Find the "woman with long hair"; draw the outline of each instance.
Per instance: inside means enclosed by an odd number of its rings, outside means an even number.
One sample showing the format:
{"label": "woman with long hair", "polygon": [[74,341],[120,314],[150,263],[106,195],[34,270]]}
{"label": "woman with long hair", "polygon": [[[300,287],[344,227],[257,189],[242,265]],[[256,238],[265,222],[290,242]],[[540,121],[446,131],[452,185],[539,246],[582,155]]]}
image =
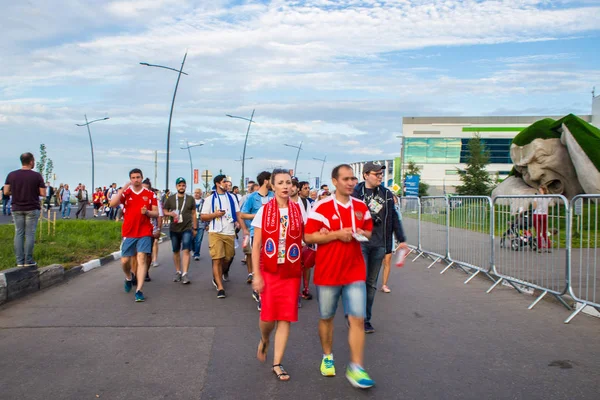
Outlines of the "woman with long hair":
{"label": "woman with long hair", "polygon": [[253,289],[260,293],[262,307],[260,312],[259,327],[261,336],[256,357],[262,362],[266,360],[271,334],[275,329],[273,364],[272,370],[279,381],[288,381],[290,377],[281,364],[289,336],[291,323],[298,321],[298,297],[302,272],[301,261],[301,251],[304,228],[302,216],[299,204],[289,200],[292,184],[291,176],[288,170],[275,169],[271,176],[271,184],[276,196],[258,210],[252,223],[254,231],[252,255],[253,277]]}

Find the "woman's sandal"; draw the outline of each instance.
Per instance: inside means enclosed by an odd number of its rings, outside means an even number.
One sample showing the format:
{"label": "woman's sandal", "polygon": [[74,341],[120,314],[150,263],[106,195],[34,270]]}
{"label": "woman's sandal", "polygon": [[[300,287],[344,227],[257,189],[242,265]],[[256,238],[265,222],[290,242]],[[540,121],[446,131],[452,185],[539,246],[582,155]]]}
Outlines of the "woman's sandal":
{"label": "woman's sandal", "polygon": [[[285,371],[284,367],[280,364],[277,364],[272,366],[273,373],[274,373],[279,381],[287,381],[290,379],[290,375]],[[280,367],[279,368],[281,372],[279,373],[278,374],[275,370],[276,367]]]}
{"label": "woman's sandal", "polygon": [[266,361],[268,348],[268,343],[263,342],[262,338],[259,343],[257,354],[257,359],[258,357],[259,361],[264,362]]}

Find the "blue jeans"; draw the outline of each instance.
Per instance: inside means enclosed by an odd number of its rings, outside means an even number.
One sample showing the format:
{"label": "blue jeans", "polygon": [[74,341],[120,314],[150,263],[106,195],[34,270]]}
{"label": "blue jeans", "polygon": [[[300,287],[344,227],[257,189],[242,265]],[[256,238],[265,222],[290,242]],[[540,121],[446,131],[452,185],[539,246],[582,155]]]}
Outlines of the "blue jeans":
{"label": "blue jeans", "polygon": [[195,257],[199,257],[200,255],[200,251],[203,238],[205,230],[204,228],[199,228],[194,238],[193,245],[194,254],[192,255]]}
{"label": "blue jeans", "polygon": [[30,266],[35,265],[33,258],[33,254],[36,229],[41,210],[34,210],[32,211],[13,211],[12,214],[15,227],[14,247],[16,256],[17,266]]}
{"label": "blue jeans", "polygon": [[193,247],[193,235],[192,230],[188,230],[181,232],[176,232],[170,231],[170,235],[173,253],[181,252],[179,251],[184,250],[192,251]]}
{"label": "blue jeans", "polygon": [[3,215],[11,215],[11,203],[9,198],[5,198],[2,202],[3,202]]}
{"label": "blue jeans", "polygon": [[71,209],[71,205],[69,201],[63,201],[61,204],[61,214],[62,218],[69,217],[70,217]]}
{"label": "blue jeans", "polygon": [[366,266],[367,271],[366,282],[367,293],[366,310],[366,317],[365,322],[370,322],[372,314],[372,308],[376,292],[377,292],[377,285],[379,274],[386,251],[385,247],[371,247],[365,244],[361,244],[362,251]]}

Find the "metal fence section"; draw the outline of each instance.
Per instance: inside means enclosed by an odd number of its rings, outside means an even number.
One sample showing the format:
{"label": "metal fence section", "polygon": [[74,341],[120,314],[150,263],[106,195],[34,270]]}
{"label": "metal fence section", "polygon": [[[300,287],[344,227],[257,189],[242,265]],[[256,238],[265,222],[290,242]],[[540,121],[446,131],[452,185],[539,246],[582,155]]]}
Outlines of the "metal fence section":
{"label": "metal fence section", "polygon": [[600,195],[580,195],[573,198],[571,202],[571,232],[569,240],[571,246],[570,273],[570,284],[569,293],[573,299],[582,303],[564,322],[568,323],[588,305],[600,309],[600,273],[598,261],[600,241],[599,228],[599,218]]}
{"label": "metal fence section", "polygon": [[451,263],[440,273],[443,273],[454,264],[474,271],[465,282],[465,284],[482,272],[494,282],[496,281],[488,274],[493,264],[492,256],[493,228],[491,215],[492,201],[490,197],[482,196],[455,196],[449,198],[448,259]]}
{"label": "metal fence section", "polygon": [[493,201],[492,224],[495,230],[492,251],[493,262],[492,273],[500,278],[489,288],[488,293],[504,280],[520,292],[519,285],[541,290],[542,294],[529,306],[530,310],[549,292],[570,309],[561,296],[566,293],[569,287],[569,268],[570,246],[568,239],[570,225],[568,201],[563,195],[540,195],[538,196],[497,196]]}
{"label": "metal fence section", "polygon": [[448,251],[448,224],[449,204],[446,196],[421,197],[421,229],[420,233],[421,245],[421,253],[427,255],[435,260],[426,268],[431,268],[436,262],[447,259]]}
{"label": "metal fence section", "polygon": [[421,254],[420,231],[421,226],[420,221],[421,205],[420,198],[415,196],[407,196],[399,198],[400,204],[400,215],[407,243],[411,249],[411,252],[417,252],[417,254]]}

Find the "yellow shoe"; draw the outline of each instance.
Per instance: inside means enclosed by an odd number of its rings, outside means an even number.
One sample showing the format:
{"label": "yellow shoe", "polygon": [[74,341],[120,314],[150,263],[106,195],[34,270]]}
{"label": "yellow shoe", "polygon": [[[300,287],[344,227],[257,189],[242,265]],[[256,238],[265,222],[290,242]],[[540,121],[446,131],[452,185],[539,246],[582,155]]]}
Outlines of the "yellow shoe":
{"label": "yellow shoe", "polygon": [[332,355],[328,355],[328,356],[323,357],[322,362],[320,368],[321,373],[323,376],[332,377],[336,375],[333,356]]}

